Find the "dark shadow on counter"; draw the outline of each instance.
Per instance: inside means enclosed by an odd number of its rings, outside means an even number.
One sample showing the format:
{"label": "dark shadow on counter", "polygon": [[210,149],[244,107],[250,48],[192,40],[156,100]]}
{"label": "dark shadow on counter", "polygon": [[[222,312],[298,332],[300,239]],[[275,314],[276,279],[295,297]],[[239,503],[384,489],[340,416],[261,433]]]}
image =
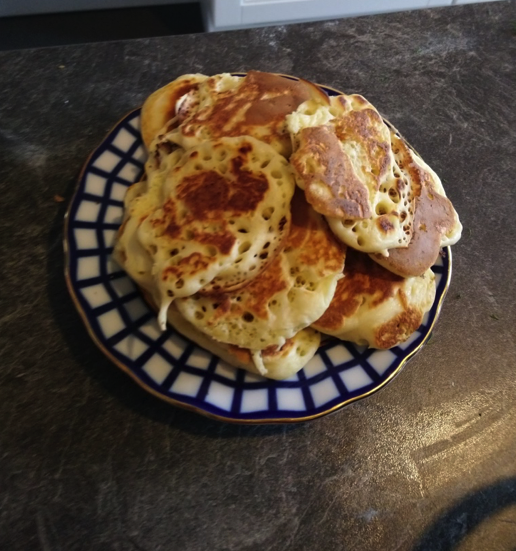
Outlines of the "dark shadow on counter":
{"label": "dark shadow on counter", "polygon": [[164,5],[107,9],[0,17],[0,51],[5,50],[46,47],[143,38],[204,32],[200,2]]}
{"label": "dark shadow on counter", "polygon": [[187,432],[215,438],[252,437],[260,437],[293,431],[307,430],[308,423],[268,425],[239,425],[211,419],[204,416],[167,403],[148,393],[110,361],[97,347],[89,335],[74,305],[67,288],[64,273],[64,254],[63,249],[64,217],[76,188],[79,175],[76,180],[70,182],[64,194],[65,201],[59,204],[58,211],[52,223],[48,238],[47,285],[48,297],[56,323],[77,363],[87,375],[98,382],[125,407],[155,421],[168,425],[172,425]]}
{"label": "dark shadow on counter", "polygon": [[[466,537],[471,534],[484,522],[494,515],[516,504],[516,476],[501,481],[496,484],[485,487],[474,493],[469,494],[452,508],[441,515],[427,530],[413,551],[453,551],[458,550]],[[496,549],[511,551],[516,551],[516,540],[504,542],[497,541],[492,543],[497,545]],[[501,544],[507,544],[509,547],[500,547]],[[509,521],[516,524],[516,519]]]}

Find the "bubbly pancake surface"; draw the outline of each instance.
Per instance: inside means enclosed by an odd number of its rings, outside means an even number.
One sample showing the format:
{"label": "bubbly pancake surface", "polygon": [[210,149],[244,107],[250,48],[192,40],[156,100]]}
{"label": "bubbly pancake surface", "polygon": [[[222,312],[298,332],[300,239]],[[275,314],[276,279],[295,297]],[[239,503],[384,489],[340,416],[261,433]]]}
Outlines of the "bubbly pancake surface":
{"label": "bubbly pancake surface", "polygon": [[392,153],[389,130],[375,108],[360,95],[341,95],[330,98],[330,106],[304,104],[286,119],[292,134],[295,150],[290,160],[295,172],[297,184],[305,191],[307,199],[315,210],[326,216],[332,230],[346,244],[360,251],[386,254],[389,248],[407,246],[412,233],[413,199],[409,183],[398,170]]}
{"label": "bubbly pancake surface", "polygon": [[391,348],[404,341],[421,325],[424,314],[430,309],[435,297],[435,276],[430,269],[421,277],[403,278],[394,274],[372,261],[368,255],[348,249],[344,277],[339,282],[332,302],[322,317],[312,324],[312,327],[324,333],[358,344],[380,349]]}
{"label": "bubbly pancake surface", "polygon": [[[137,240],[152,258],[152,274],[161,297],[161,322],[167,307],[174,298],[188,296],[201,290],[208,291],[237,288],[258,274],[270,263],[281,248],[290,228],[290,202],[295,186],[287,161],[269,146],[250,137],[224,138],[202,144],[185,152],[180,150],[173,152],[159,170],[150,173],[141,195],[133,197],[128,205],[126,221],[121,230],[117,246],[119,258],[127,257],[127,246]],[[124,266],[130,270],[130,265],[126,260]]]}
{"label": "bubbly pancake surface", "polygon": [[231,366],[244,369],[250,372],[278,380],[283,380],[293,375],[305,366],[316,353],[321,341],[320,333],[308,327],[298,332],[291,338],[287,339],[281,347],[271,346],[259,351],[253,351],[216,341],[201,331],[193,324],[186,320],[178,311],[174,303],[167,312],[168,321],[177,331],[197,344],[220,358]]}
{"label": "bubbly pancake surface", "polygon": [[331,302],[338,280],[342,277],[345,255],[345,247],[335,239],[323,218],[310,208],[304,199],[302,193],[296,193],[292,206],[292,225],[284,249],[263,272],[252,280],[242,290],[205,296],[199,294],[177,301],[177,307],[186,319],[215,340],[232,344],[236,346],[257,350],[273,345],[281,345],[289,338],[321,316]]}

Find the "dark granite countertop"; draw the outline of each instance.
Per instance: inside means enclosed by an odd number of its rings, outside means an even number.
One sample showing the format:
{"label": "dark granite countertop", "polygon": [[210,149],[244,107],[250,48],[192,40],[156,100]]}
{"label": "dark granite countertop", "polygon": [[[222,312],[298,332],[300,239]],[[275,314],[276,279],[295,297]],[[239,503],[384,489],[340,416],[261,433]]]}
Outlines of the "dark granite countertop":
{"label": "dark granite countertop", "polygon": [[[511,1],[207,35],[194,35],[0,53],[0,216],[2,261],[0,327],[0,548],[11,551],[292,550],[513,550],[516,546],[516,252],[516,2]],[[182,73],[240,71],[252,68],[298,75],[349,92],[363,93],[392,121],[440,175],[465,227],[462,240],[454,247],[452,284],[430,342],[386,388],[329,416],[300,425],[236,426],[214,421],[166,404],[146,393],[102,355],[89,338],[67,292],[63,274],[62,232],[65,209],[85,159],[116,121],[139,104],[153,90]]]}

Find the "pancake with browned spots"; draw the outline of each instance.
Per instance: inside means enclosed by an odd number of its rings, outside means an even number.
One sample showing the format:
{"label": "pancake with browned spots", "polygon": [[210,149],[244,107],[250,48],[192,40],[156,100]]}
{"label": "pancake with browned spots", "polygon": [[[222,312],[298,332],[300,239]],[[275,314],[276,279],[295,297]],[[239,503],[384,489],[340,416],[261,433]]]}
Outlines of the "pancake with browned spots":
{"label": "pancake with browned spots", "polygon": [[[461,227],[457,215],[446,198],[438,177],[403,141],[367,100],[357,95],[329,97],[315,84],[251,70],[247,75],[185,75],[150,96],[142,111],[142,134],[149,151],[145,179],[129,189],[125,202],[126,212],[115,250],[115,257],[143,290],[153,295],[162,329],[167,319],[180,332],[234,366],[277,379],[286,378],[306,364],[319,345],[319,331],[361,344],[387,349],[405,340],[420,324],[435,297],[434,275],[428,267],[434,262],[440,247],[458,241]],[[346,244],[369,255],[350,250],[343,270]],[[294,195],[294,174],[299,188]]]}
{"label": "pancake with browned spots", "polygon": [[391,348],[405,341],[421,324],[425,313],[430,309],[435,297],[435,277],[432,271],[428,270],[420,277],[403,278],[385,269],[370,259],[368,255],[348,249],[343,278],[339,282],[332,302],[322,317],[312,324],[312,327],[326,334],[361,345],[383,349]]}
{"label": "pancake with browned spots", "polygon": [[188,102],[193,106],[179,126],[163,136],[162,140],[174,142],[187,149],[203,141],[221,137],[231,137],[249,135],[271,145],[277,151],[288,158],[291,152],[291,139],[286,129],[285,116],[296,110],[299,105],[312,97],[326,97],[325,93],[317,86],[307,81],[295,80],[270,73],[251,71],[244,76],[234,76],[227,73],[213,76],[201,83],[198,88],[191,93]]}
{"label": "pancake with browned spots", "polygon": [[391,131],[392,145],[398,167],[411,182],[411,186],[416,192],[414,212],[413,235],[408,247],[389,250],[389,255],[385,256],[377,254],[371,255],[374,260],[391,271],[403,277],[411,277],[424,274],[437,260],[441,247],[456,243],[460,238],[462,227],[457,214],[452,204],[446,196],[439,178],[431,168],[409,147],[392,126]]}
{"label": "pancake with browned spots", "polygon": [[182,107],[182,118],[185,118],[187,110],[194,108],[194,96],[196,95],[189,93],[197,89],[198,85],[209,77],[201,74],[187,74],[180,77],[163,87],[157,90],[147,98],[142,107],[141,114],[141,133],[144,143],[149,150],[152,143],[162,131],[165,132],[166,125],[173,125],[168,130],[179,123],[178,116],[178,103],[181,99]]}
{"label": "pancake with browned spots", "polygon": [[300,106],[298,110],[287,117],[287,124],[291,131],[295,150],[290,160],[294,170],[297,184],[304,190],[308,201],[316,211],[326,216],[332,230],[344,243],[360,251],[385,253],[389,248],[408,246],[412,233],[412,196],[409,184],[398,170],[391,149],[389,130],[375,108],[360,95],[341,95],[330,98],[330,105],[321,104],[315,106],[309,102]]}
{"label": "pancake with browned spots", "polygon": [[290,232],[284,249],[263,272],[249,282],[244,288],[235,291],[204,296],[200,294],[177,300],[176,305],[181,314],[201,331],[218,341],[253,350],[260,350],[272,345],[279,346],[322,315],[331,302],[338,281],[342,276],[346,247],[336,240],[323,218],[308,206],[301,192],[295,194],[292,204],[292,220]]}
{"label": "pancake with browned spots", "polygon": [[[116,246],[117,257],[128,273],[138,281],[137,267],[145,263],[141,258],[142,250],[151,258],[153,279],[160,296],[160,323],[164,328],[167,308],[175,298],[189,296],[201,290],[209,292],[239,288],[265,269],[283,247],[290,228],[290,202],[295,186],[287,161],[269,146],[250,137],[226,138],[204,143],[187,151],[178,150],[168,156],[159,169],[150,173],[146,182],[141,183],[126,203],[126,216]],[[135,253],[132,258],[127,251]]]}

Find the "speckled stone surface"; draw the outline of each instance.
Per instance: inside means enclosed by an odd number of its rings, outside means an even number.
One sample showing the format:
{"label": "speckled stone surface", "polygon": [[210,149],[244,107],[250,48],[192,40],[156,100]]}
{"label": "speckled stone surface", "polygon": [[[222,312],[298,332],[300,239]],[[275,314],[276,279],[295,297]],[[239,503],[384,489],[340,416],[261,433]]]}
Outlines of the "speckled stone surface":
{"label": "speckled stone surface", "polygon": [[[511,1],[256,30],[0,53],[0,230],[1,234],[0,337],[0,548],[11,551],[304,550],[513,550],[516,546],[516,34],[516,5]],[[290,73],[366,96],[390,119],[441,176],[466,228],[462,240],[453,248],[453,281],[431,341],[385,389],[332,415],[297,426],[231,426],[162,403],[146,393],[107,360],[92,343],[68,295],[63,274],[62,231],[64,213],[83,162],[116,121],[139,104],[151,91],[182,73],[236,71],[253,69]]]}

